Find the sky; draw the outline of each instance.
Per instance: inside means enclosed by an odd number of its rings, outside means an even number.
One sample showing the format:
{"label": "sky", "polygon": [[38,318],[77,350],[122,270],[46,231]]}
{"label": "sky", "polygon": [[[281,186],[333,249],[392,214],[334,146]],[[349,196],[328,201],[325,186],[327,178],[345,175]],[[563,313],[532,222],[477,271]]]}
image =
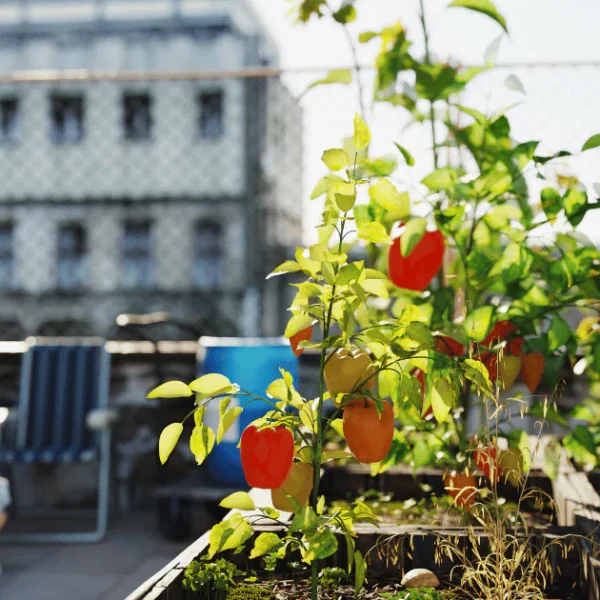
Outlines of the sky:
{"label": "sky", "polygon": [[[578,151],[589,136],[600,132],[600,47],[597,43],[597,25],[600,21],[600,0],[496,0],[496,5],[507,21],[510,36],[503,36],[497,59],[498,64],[561,63],[598,63],[585,66],[536,69],[513,67],[474,80],[474,93],[468,97],[472,105],[481,108],[499,108],[515,103],[520,104],[508,114],[513,120],[513,135],[520,141],[532,139],[541,140],[543,149]],[[342,67],[352,65],[351,52],[340,26],[327,19],[312,19],[307,25],[295,24],[288,13],[292,3],[288,0],[248,0],[255,8],[280,48],[280,64],[285,69]],[[319,159],[324,148],[339,146],[342,138],[351,132],[352,117],[357,106],[356,91],[350,86],[329,86],[313,89],[302,101],[305,112],[305,169],[304,192],[307,198],[314,184],[326,171]],[[442,60],[449,58],[468,64],[482,64],[486,47],[503,33],[498,25],[484,16],[459,8],[448,9],[449,0],[424,0],[429,22],[432,52]],[[400,178],[417,188],[419,179],[431,169],[426,132],[417,128],[404,131],[397,115],[378,107],[368,113],[378,151],[383,154],[393,150],[392,141],[399,141],[413,152],[418,163],[410,173],[400,173]],[[357,0],[359,18],[351,29],[355,35],[360,31],[377,30],[397,20],[401,21],[414,41],[413,52],[423,51],[418,20],[418,0]],[[600,150],[594,150],[559,165],[558,169],[566,173],[577,172],[591,192],[595,183],[600,183]],[[306,200],[304,228],[308,242],[313,240],[312,228],[319,218],[319,203]],[[600,210],[589,213],[582,225],[584,232],[596,241],[600,241]],[[287,81],[292,91],[299,92],[320,73],[290,76]],[[359,59],[362,64],[370,64],[377,50],[377,42],[359,47]],[[504,80],[513,72],[523,84],[526,94],[505,89]]]}

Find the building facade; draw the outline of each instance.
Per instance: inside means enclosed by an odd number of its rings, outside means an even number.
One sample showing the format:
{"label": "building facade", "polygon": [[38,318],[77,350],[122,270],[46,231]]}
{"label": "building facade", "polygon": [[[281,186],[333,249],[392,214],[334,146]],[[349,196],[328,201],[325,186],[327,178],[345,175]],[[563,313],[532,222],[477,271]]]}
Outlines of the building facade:
{"label": "building facade", "polygon": [[118,313],[166,311],[184,322],[210,324],[212,333],[281,333],[284,317],[285,289],[280,283],[264,282],[264,275],[301,241],[302,114],[298,104],[278,78],[240,76],[249,68],[277,66],[277,49],[243,0],[57,2],[0,2],[0,335],[6,339],[27,335],[110,334]]}

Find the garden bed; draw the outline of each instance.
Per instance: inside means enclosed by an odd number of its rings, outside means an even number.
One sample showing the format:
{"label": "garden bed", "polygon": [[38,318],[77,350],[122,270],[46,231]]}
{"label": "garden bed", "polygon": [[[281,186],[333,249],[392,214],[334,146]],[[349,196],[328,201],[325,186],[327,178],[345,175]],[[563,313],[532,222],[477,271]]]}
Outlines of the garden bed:
{"label": "garden bed", "polygon": [[[464,527],[444,527],[428,525],[396,525],[384,523],[379,527],[357,523],[357,548],[368,554],[368,584],[362,592],[360,598],[366,600],[385,598],[381,593],[393,593],[398,587],[403,574],[413,568],[428,568],[438,575],[443,588],[455,563],[447,558],[440,563],[435,561],[435,540],[438,535],[450,536],[460,545],[469,545],[468,534]],[[589,543],[584,543],[564,557],[558,549],[550,555],[555,573],[560,569],[561,577],[548,589],[547,598],[554,600],[597,600],[600,596],[600,562],[595,559]],[[584,507],[577,498],[587,494],[587,502],[600,502],[600,498],[590,496],[590,486],[582,491],[583,483],[579,473],[566,472],[552,486],[554,497],[563,514],[561,521],[572,521],[569,527],[548,524],[538,535],[549,539],[568,534],[591,535],[600,521],[594,510]],[[126,600],[192,600],[198,597],[196,593],[184,589],[182,583],[186,567],[205,553],[208,546],[208,533],[206,533],[163,569],[139,587]],[[308,584],[301,573],[292,573],[289,567],[280,562],[275,573],[264,573],[263,584],[273,589],[276,583],[280,596],[276,600],[303,600],[308,597]],[[347,563],[346,548],[342,540],[335,555],[322,562],[322,567],[345,567]],[[385,478],[391,486],[400,486],[395,477],[407,484],[406,473],[393,469]],[[263,490],[253,490],[252,495],[259,506],[269,504],[269,494]],[[258,524],[254,526],[255,532],[277,531],[282,528]],[[344,595],[346,588],[341,588],[333,598],[351,598],[354,592],[350,586],[348,595]],[[361,468],[345,467],[346,472],[353,472],[361,479],[364,474]],[[240,567],[247,568],[248,562],[238,557],[228,556],[237,561]],[[382,552],[367,551],[379,542]],[[436,480],[436,472],[419,475]],[[348,477],[348,490],[357,489]],[[259,569],[260,560],[256,559],[251,568]],[[382,486],[381,476],[372,483]],[[485,532],[477,531],[479,536],[485,541]],[[324,485],[329,486],[332,480],[330,476]],[[321,598],[329,600],[325,593]]]}

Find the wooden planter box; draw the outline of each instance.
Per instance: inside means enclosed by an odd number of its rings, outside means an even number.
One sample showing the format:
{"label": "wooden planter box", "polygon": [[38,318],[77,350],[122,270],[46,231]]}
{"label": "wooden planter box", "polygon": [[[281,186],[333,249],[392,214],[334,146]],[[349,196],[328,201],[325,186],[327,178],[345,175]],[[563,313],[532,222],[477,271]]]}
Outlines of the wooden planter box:
{"label": "wooden planter box", "polygon": [[[402,573],[416,567],[429,568],[443,578],[454,565],[448,559],[437,565],[434,560],[435,539],[438,534],[456,538],[459,543],[468,543],[466,530],[424,526],[397,526],[385,524],[378,528],[363,523],[356,527],[358,535],[356,542],[358,548],[364,553],[385,536],[394,536],[393,552],[399,561],[391,565],[384,552],[379,556],[373,553],[369,557],[369,571],[372,577],[391,575],[399,582]],[[600,499],[584,474],[566,470],[553,484],[540,473],[530,480],[532,485],[551,490],[559,509],[559,523],[548,527],[541,535],[551,537],[574,533],[591,537],[600,523]],[[363,489],[377,489],[383,492],[392,492],[398,500],[414,497],[417,490],[422,494],[418,481],[426,482],[435,490],[440,488],[442,471],[431,470],[418,473],[416,486],[411,473],[399,467],[373,479],[360,465],[328,470],[323,479],[323,491],[331,499],[344,498],[347,492]],[[196,600],[197,594],[183,589],[182,582],[185,568],[207,550],[208,544],[208,531],[171,562],[128,596],[126,600]],[[591,543],[582,543],[581,552],[573,551],[565,558],[558,552],[552,556],[552,564],[564,574],[581,577],[578,592],[580,600],[598,600],[600,596],[600,562],[593,557]],[[337,553],[323,562],[323,566],[346,566],[346,544],[341,542]],[[251,494],[259,506],[268,505],[270,500],[268,491],[252,489]],[[275,531],[282,528],[257,525],[256,532]],[[598,513],[593,509],[598,506]]]}

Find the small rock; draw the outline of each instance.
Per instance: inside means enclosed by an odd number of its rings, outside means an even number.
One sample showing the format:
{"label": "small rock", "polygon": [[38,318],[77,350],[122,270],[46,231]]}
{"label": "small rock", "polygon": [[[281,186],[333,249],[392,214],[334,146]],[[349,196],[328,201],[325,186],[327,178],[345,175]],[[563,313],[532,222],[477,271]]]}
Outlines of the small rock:
{"label": "small rock", "polygon": [[405,587],[427,587],[436,588],[440,586],[440,581],[434,573],[426,569],[420,568],[409,570],[401,581],[401,585]]}

